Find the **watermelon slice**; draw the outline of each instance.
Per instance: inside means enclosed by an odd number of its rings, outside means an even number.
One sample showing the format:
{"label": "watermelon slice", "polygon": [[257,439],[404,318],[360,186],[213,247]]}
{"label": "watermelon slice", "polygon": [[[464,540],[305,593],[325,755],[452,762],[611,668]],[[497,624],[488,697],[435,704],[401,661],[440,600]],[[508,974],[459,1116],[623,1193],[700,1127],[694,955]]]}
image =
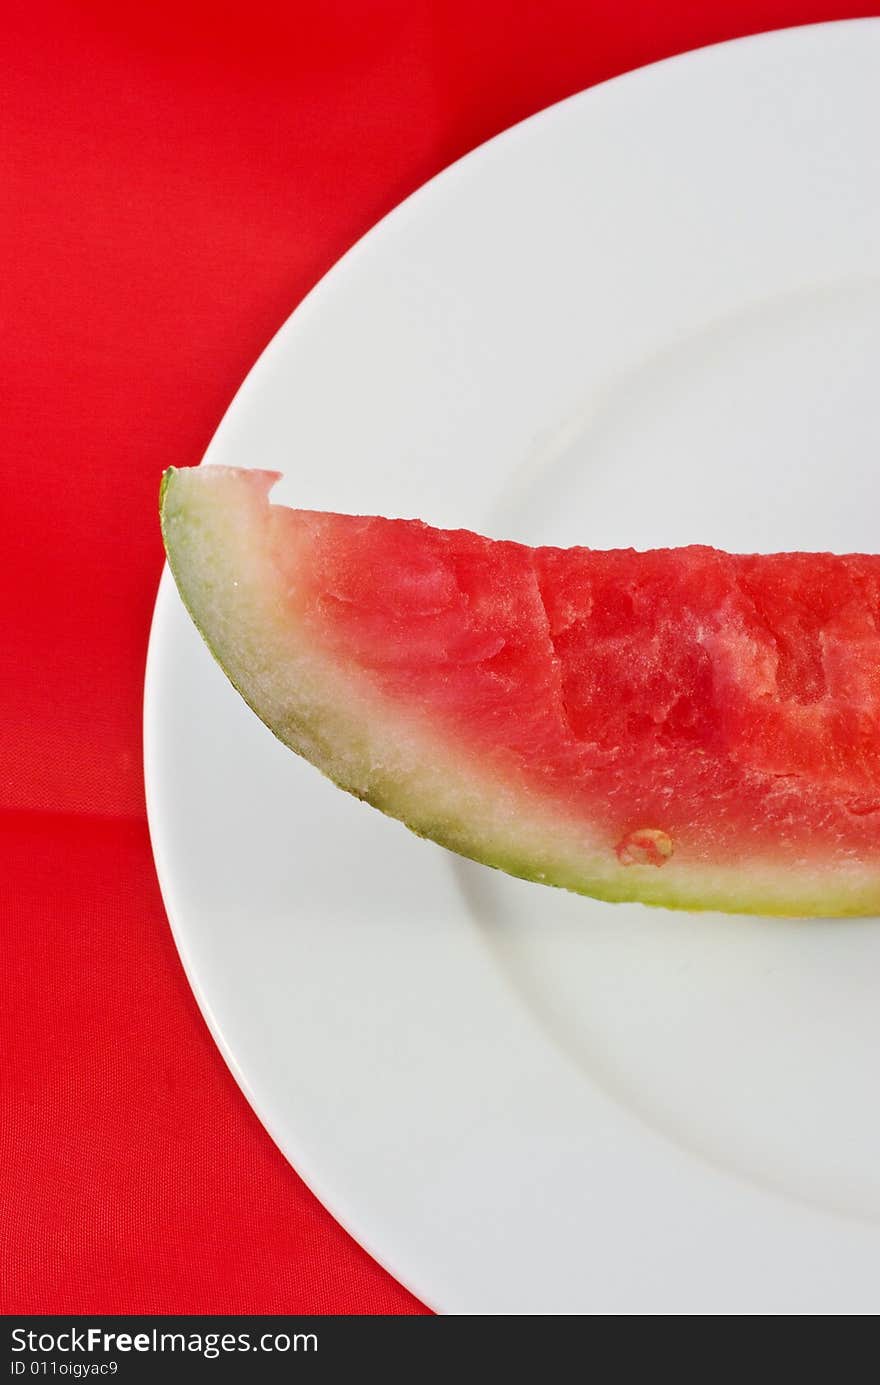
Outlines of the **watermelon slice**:
{"label": "watermelon slice", "polygon": [[632,900],[670,907],[795,915],[880,914],[880,557],[791,554],[733,556],[704,546],[651,552],[535,548],[407,521],[296,511],[269,503],[274,474],[213,467],[167,471],[161,487],[161,521],[169,563],[186,606],[218,661],[247,702],[280,739],[347,790],[449,849],[514,875],[613,901]]}

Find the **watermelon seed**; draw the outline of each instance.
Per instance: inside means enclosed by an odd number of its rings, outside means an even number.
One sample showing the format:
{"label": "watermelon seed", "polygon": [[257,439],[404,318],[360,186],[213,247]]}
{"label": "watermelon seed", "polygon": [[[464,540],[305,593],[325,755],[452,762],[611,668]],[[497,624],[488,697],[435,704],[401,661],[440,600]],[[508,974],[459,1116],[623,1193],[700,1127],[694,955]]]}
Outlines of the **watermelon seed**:
{"label": "watermelon seed", "polygon": [[674,847],[671,837],[661,829],[653,828],[640,828],[629,833],[617,844],[616,853],[621,864],[626,865],[640,864],[660,867],[672,856]]}

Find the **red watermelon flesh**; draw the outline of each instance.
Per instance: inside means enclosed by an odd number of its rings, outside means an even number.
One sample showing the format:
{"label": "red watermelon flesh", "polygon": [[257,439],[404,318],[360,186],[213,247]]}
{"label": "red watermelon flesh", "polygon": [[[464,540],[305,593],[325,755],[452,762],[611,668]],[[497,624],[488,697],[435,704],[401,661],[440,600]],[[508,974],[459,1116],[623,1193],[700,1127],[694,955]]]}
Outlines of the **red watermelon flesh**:
{"label": "red watermelon flesh", "polygon": [[880,557],[824,554],[731,555],[703,547],[651,551],[533,548],[408,521],[297,511],[269,504],[270,474],[211,467],[166,473],[161,513],[169,561],[186,605],[222,666],[256,712],[283,740],[346,788],[447,847],[514,874],[596,895],[679,907],[794,914],[880,913]]}

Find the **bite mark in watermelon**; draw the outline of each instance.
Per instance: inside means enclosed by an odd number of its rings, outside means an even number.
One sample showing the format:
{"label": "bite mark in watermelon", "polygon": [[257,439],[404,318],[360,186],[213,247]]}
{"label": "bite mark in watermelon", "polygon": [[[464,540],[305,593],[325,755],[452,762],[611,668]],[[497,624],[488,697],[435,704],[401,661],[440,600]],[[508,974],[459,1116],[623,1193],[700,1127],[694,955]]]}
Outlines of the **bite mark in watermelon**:
{"label": "bite mark in watermelon", "polygon": [[407,521],[291,510],[268,501],[276,474],[211,467],[167,471],[161,491],[162,528],[170,566],[187,609],[234,686],[277,736],[345,789],[453,851],[518,876],[601,898],[684,908],[794,915],[880,914],[880,556],[819,554],[730,555],[704,546],[652,551],[535,548]]}

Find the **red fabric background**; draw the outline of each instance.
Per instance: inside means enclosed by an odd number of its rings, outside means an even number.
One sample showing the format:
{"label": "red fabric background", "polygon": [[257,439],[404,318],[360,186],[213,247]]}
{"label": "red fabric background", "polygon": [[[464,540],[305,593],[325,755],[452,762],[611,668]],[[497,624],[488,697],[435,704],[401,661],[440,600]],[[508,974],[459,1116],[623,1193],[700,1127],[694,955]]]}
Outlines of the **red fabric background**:
{"label": "red fabric background", "polygon": [[293,1173],[252,1114],[209,1039],[176,959],[153,872],[143,804],[140,737],[142,679],[149,618],[162,558],[156,518],[157,479],[165,465],[197,463],[231,394],[275,328],[332,262],[381,215],[446,163],[512,122],[590,83],[684,49],[767,28],[877,12],[876,5],[813,0],[295,0],[159,0],[129,7],[113,0],[6,0],[0,85],[0,309],[3,499],[0,596],[0,896],[2,902],[0,1308],[7,1312],[423,1312],[336,1224]]}

